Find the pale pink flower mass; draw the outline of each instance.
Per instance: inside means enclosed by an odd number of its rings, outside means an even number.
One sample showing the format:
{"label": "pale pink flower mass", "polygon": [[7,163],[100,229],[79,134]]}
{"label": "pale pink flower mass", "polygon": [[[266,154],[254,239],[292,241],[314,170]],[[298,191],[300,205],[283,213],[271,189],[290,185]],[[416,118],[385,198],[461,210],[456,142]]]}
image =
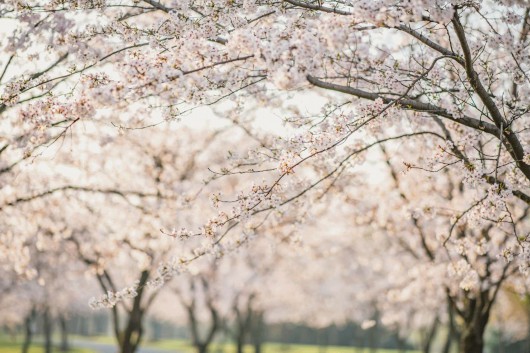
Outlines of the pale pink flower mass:
{"label": "pale pink flower mass", "polygon": [[21,327],[41,314],[45,323],[90,308],[108,310],[120,353],[134,353],[139,347],[148,317],[188,326],[190,339],[198,353],[206,353],[226,325],[241,353],[246,340],[261,344],[265,325],[295,324],[321,329],[352,324],[368,337],[382,330],[426,352],[445,337],[445,352],[478,353],[498,349],[491,336],[522,341],[530,325],[506,314],[528,311],[530,243],[530,4],[523,0],[376,0],[283,0],[130,0],[11,0],[0,3],[0,260],[0,326]]}

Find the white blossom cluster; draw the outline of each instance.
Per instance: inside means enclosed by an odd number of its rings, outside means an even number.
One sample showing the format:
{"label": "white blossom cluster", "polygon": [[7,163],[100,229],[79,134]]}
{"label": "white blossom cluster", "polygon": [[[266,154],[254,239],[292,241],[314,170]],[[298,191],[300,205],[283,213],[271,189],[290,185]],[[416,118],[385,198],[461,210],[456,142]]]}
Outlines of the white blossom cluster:
{"label": "white blossom cluster", "polygon": [[97,298],[94,297],[89,300],[89,306],[93,309],[111,308],[115,306],[119,302],[125,299],[129,299],[133,298],[137,296],[138,284],[132,286],[124,288],[116,292],[108,291],[106,295],[103,295]]}

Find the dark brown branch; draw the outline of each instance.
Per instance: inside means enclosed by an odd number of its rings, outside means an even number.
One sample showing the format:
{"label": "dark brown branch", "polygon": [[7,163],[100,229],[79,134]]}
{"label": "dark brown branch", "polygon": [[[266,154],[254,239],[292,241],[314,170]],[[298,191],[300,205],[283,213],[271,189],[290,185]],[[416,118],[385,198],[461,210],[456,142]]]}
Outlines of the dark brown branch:
{"label": "dark brown branch", "polygon": [[6,73],[8,68],[11,63],[12,59],[14,58],[14,54],[10,56],[3,70],[1,75],[0,76],[0,83],[1,83]]}
{"label": "dark brown branch", "polygon": [[[473,66],[473,60],[468,42],[466,36],[465,31],[461,23],[457,12],[456,11],[452,21],[456,33],[463,51],[465,61],[464,66],[469,82],[488,110],[496,126],[499,130],[503,130],[503,134],[505,138],[504,143],[505,147],[512,157],[518,167],[528,180],[530,180],[530,165],[526,164],[523,160],[525,153],[524,149],[515,133],[510,128],[490,95],[482,83],[478,75]],[[500,136],[497,133],[496,137]]]}
{"label": "dark brown branch", "polygon": [[27,202],[53,194],[57,192],[70,190],[77,191],[95,193],[110,194],[117,195],[126,199],[128,195],[136,196],[144,198],[147,197],[160,197],[159,193],[147,193],[135,191],[125,191],[114,189],[95,188],[80,186],[68,185],[54,188],[38,193],[28,196],[19,197],[15,199],[0,206],[0,211],[4,208],[9,206],[13,206],[19,203],[23,203]]}
{"label": "dark brown branch", "polygon": [[304,8],[312,10],[343,15],[351,16],[352,14],[349,12],[341,10],[335,8],[331,8],[318,5],[314,5],[307,2],[303,2],[295,0],[283,0],[286,2],[298,7]]}
{"label": "dark brown branch", "polygon": [[167,13],[169,13],[171,10],[172,9],[165,6],[159,2],[152,0],[142,0],[146,3],[147,3],[156,8]]}
{"label": "dark brown branch", "polygon": [[433,41],[427,37],[414,30],[409,26],[401,25],[396,28],[412,36],[429,47],[444,55],[445,56],[450,57],[460,63],[462,63],[462,59],[457,56],[457,54]]}
{"label": "dark brown branch", "polygon": [[[447,112],[447,110],[441,107],[433,105],[433,104],[420,102],[409,98],[399,99],[399,104],[402,109],[411,110],[429,113],[442,117],[474,129],[483,131],[497,137],[499,129],[495,125],[466,116],[458,118]],[[308,74],[307,80],[312,84],[318,87],[348,94],[361,98],[371,100],[382,99],[385,104],[390,104],[396,100],[381,96],[379,94],[370,92],[347,86],[345,86],[323,81]]]}

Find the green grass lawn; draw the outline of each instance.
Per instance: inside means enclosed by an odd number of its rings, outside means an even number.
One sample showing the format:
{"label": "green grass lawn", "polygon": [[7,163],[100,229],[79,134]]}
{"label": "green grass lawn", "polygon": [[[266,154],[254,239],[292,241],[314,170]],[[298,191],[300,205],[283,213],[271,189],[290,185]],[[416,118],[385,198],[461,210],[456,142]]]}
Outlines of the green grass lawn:
{"label": "green grass lawn", "polygon": [[[273,343],[267,343],[263,345],[262,352],[265,353],[357,353],[368,352],[368,349],[354,347],[336,346],[321,347],[314,345],[288,344]],[[192,345],[187,340],[163,340],[155,342],[144,342],[144,345],[150,347],[176,351],[184,353],[194,353],[195,351]],[[222,344],[220,343],[213,343],[209,349],[210,353],[236,353],[236,346],[231,343]],[[377,353],[398,353],[398,350],[384,349],[378,349]],[[253,349],[250,345],[246,345],[244,351],[246,353],[252,353]],[[408,353],[419,353],[416,351],[408,351]]]}
{"label": "green grass lawn", "polygon": [[[22,343],[18,341],[16,342],[12,342],[6,339],[0,339],[0,353],[20,353],[21,351]],[[43,345],[35,343],[30,346],[29,353],[42,353],[44,350]],[[92,350],[84,348],[71,348],[68,353],[95,353]],[[58,353],[60,352],[58,348],[53,349],[53,353]]]}
{"label": "green grass lawn", "polygon": [[[263,353],[366,353],[370,350],[356,347],[336,346],[321,347],[314,345],[291,344],[271,343],[264,343],[262,350]],[[142,346],[156,348],[181,353],[195,353],[195,349],[188,340],[180,339],[173,339],[169,340],[149,341],[142,341]],[[78,340],[95,342],[113,345],[117,344],[113,336],[82,336],[72,335],[68,337],[72,341]],[[224,343],[214,342],[209,349],[209,353],[236,353],[236,346],[232,343]],[[20,353],[21,349],[21,343],[11,343],[5,338],[0,338],[0,353]],[[29,353],[43,353],[42,345],[36,344],[31,348]],[[89,349],[72,349],[69,353],[95,353]],[[400,350],[384,349],[378,349],[377,353],[400,353]],[[253,346],[246,345],[243,353],[253,353]],[[409,350],[407,353],[420,353],[417,351]],[[54,353],[59,353],[57,349]]]}
{"label": "green grass lawn", "polygon": [[116,340],[114,336],[89,336],[73,335],[69,335],[69,340],[73,341],[77,340],[88,341],[107,344],[114,345],[116,344]]}

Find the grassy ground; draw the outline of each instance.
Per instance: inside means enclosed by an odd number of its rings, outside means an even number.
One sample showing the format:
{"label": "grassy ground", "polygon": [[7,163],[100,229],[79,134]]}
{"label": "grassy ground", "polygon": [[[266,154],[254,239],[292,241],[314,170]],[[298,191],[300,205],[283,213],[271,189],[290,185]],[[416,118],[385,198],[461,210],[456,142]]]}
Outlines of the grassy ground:
{"label": "grassy ground", "polygon": [[[262,353],[368,353],[369,349],[353,347],[335,346],[321,347],[314,345],[288,344],[271,343],[267,343],[263,345]],[[148,341],[143,341],[141,346],[161,349],[181,353],[195,353],[195,350],[188,340],[178,339],[170,339],[172,340]],[[113,345],[117,344],[113,336],[79,336],[73,335],[68,338],[73,341],[78,340],[88,341],[108,344]],[[236,346],[232,343],[214,343],[210,346],[209,353],[236,353]],[[0,353],[20,353],[20,344],[16,345],[11,351],[4,347],[5,342],[0,339]],[[386,349],[378,349],[376,353],[401,353],[398,350]],[[84,349],[71,350],[71,353],[94,353],[89,350]],[[42,347],[35,346],[29,353],[42,353]],[[245,348],[244,353],[253,353],[253,347],[248,344]],[[406,353],[418,353],[420,352],[410,350]]]}
{"label": "grassy ground", "polygon": [[[353,347],[335,346],[321,347],[314,345],[286,344],[272,343],[267,343],[263,345],[262,353],[359,353],[368,352],[368,349]],[[176,351],[184,353],[194,353],[195,351],[188,341],[184,340],[163,340],[155,342],[144,342],[144,345],[150,347]],[[210,348],[210,353],[235,353],[236,349],[235,345],[231,343],[224,344],[214,343]],[[398,353],[398,350],[378,349],[377,353]],[[245,346],[244,353],[252,353],[254,349],[250,346]],[[408,351],[408,353],[418,353],[415,351]]]}
{"label": "grassy ground", "polygon": [[[0,353],[20,353],[22,345],[20,342],[11,342],[8,340],[0,340]],[[44,350],[43,346],[38,344],[32,344],[29,350],[29,353],[42,353]],[[68,353],[94,353],[91,349],[72,348]],[[61,352],[57,349],[54,349],[53,353],[57,353]]]}
{"label": "grassy ground", "polygon": [[69,335],[69,340],[73,341],[77,340],[88,341],[107,344],[111,345],[115,345],[116,341],[115,337],[111,336],[89,336],[73,335]]}

